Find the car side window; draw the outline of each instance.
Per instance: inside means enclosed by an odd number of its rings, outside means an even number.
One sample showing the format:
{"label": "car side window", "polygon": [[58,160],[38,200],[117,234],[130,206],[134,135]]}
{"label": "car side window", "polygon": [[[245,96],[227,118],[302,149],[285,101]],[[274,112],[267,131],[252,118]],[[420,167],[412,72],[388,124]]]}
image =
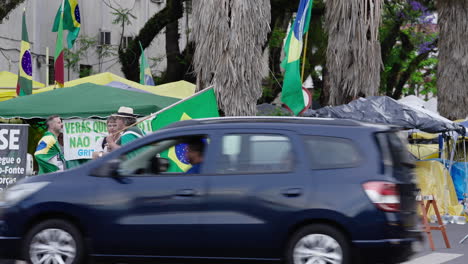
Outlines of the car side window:
{"label": "car side window", "polygon": [[337,137],[315,136],[305,136],[304,138],[306,150],[308,154],[313,169],[323,169],[342,168],[357,167],[362,158],[360,152],[351,140]]}
{"label": "car side window", "polygon": [[[206,135],[194,135],[189,136],[170,138],[148,144],[133,150],[120,156],[121,162],[119,166],[119,173],[128,176],[153,175],[189,174],[199,174],[203,166],[203,160],[206,148],[210,141]],[[193,166],[197,169],[192,169]]]}
{"label": "car side window", "polygon": [[294,167],[295,160],[291,142],[287,136],[275,134],[229,134],[222,137],[221,154],[217,163],[217,173],[225,174],[246,173],[260,173],[283,172],[291,171]]}

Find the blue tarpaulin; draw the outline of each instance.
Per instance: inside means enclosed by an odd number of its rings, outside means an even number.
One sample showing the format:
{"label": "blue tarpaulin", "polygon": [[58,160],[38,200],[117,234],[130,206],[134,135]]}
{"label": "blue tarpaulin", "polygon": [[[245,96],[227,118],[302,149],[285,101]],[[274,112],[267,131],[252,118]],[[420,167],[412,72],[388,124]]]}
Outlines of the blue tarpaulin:
{"label": "blue tarpaulin", "polygon": [[[468,162],[454,162],[450,170],[450,174],[453,182],[457,197],[458,200],[463,200],[464,198],[464,194],[466,191],[466,176],[468,166]],[[451,162],[448,160],[439,159],[430,159],[432,160],[436,160],[440,162],[445,165],[445,166],[448,170]]]}
{"label": "blue tarpaulin", "polygon": [[450,173],[453,181],[457,196],[458,200],[462,200],[464,199],[463,195],[466,191],[466,170],[468,166],[468,163],[464,162],[457,162],[452,165],[452,167]]}

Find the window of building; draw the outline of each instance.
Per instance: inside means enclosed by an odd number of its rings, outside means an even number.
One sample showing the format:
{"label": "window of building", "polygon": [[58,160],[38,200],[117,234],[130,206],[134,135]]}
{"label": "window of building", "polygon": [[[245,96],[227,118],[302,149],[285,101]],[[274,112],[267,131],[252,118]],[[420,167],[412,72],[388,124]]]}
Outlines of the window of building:
{"label": "window of building", "polygon": [[48,85],[53,85],[55,83],[55,79],[54,62],[54,57],[49,57],[49,66],[48,64],[49,74],[48,72],[49,81]]}
{"label": "window of building", "polygon": [[80,78],[86,77],[92,75],[92,67],[93,66],[89,65],[80,64],[80,68],[79,75]]}
{"label": "window of building", "polygon": [[361,159],[361,154],[351,140],[342,138],[318,136],[305,136],[305,146],[314,169],[326,169],[337,168],[356,167]]}
{"label": "window of building", "polygon": [[99,44],[102,45],[110,45],[111,43],[111,32],[107,31],[101,31],[100,33]]}
{"label": "window of building", "polygon": [[130,36],[124,36],[122,42],[122,47],[123,49],[127,49],[129,45],[129,43],[134,39]]}
{"label": "window of building", "polygon": [[220,160],[217,162],[218,166],[217,171],[224,174],[235,173],[266,173],[292,171],[295,159],[291,143],[288,137],[282,135],[268,134],[231,134],[223,137],[222,146],[222,152],[220,156]]}

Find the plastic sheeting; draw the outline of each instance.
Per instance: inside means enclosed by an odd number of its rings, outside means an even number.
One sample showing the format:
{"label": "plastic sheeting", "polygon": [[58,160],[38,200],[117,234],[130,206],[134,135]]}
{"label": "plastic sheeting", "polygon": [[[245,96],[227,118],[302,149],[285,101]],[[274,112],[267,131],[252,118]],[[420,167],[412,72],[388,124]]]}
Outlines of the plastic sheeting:
{"label": "plastic sheeting", "polygon": [[450,173],[451,174],[455,189],[458,200],[463,200],[464,198],[464,194],[466,190],[466,169],[468,168],[468,164],[464,162],[457,162],[452,165]]}
{"label": "plastic sheeting", "polygon": [[[453,182],[447,169],[439,161],[433,160],[426,161],[417,161],[415,170],[417,177],[418,185],[421,190],[421,195],[434,195],[436,201],[441,215],[448,213],[450,215],[462,215],[463,211],[463,205],[459,204]],[[430,216],[435,214],[432,207],[431,207],[428,213]]]}
{"label": "plastic sheeting", "polygon": [[387,124],[399,126],[408,129],[418,129],[422,131],[432,133],[448,131],[456,131],[464,135],[465,128],[437,114],[422,108],[416,108],[402,104],[392,98],[384,96],[374,96],[367,98],[360,98],[347,104],[333,107],[329,106],[316,110],[307,110],[302,116],[333,118],[344,118],[367,122]]}

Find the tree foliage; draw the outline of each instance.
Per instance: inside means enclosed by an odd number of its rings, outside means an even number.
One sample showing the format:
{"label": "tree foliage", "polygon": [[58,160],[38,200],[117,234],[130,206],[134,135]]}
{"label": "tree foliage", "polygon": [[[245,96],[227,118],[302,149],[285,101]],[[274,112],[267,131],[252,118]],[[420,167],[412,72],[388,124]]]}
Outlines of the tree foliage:
{"label": "tree foliage", "polygon": [[134,39],[129,42],[127,49],[120,49],[118,52],[120,62],[122,66],[122,71],[127,79],[135,81],[139,81],[139,56],[142,54],[138,43],[141,42],[143,49],[147,48],[158,34],[162,30],[169,24],[181,18],[183,14],[183,7],[182,3],[186,0],[167,0],[166,6],[160,11],[152,16],[145,24]]}
{"label": "tree foliage", "polygon": [[3,19],[5,19],[11,11],[15,9],[18,5],[24,2],[26,0],[3,0],[1,1],[0,2],[0,25],[3,21]]}

